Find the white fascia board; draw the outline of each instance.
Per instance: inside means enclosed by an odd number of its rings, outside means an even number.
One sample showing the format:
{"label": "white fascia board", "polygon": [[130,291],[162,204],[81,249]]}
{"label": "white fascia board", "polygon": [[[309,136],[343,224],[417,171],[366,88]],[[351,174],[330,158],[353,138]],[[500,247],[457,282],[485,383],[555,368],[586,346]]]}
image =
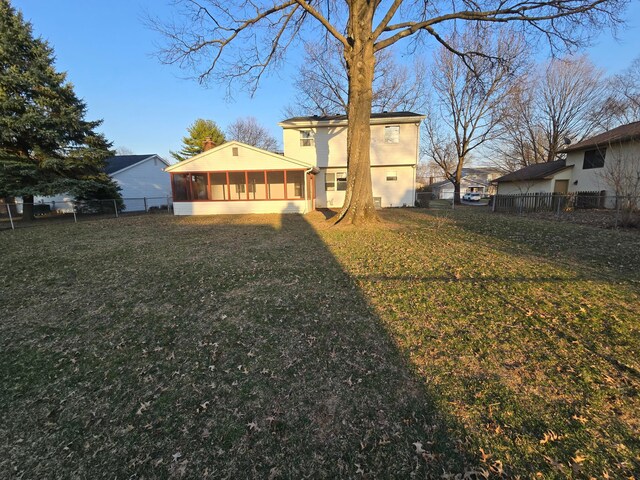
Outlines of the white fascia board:
{"label": "white fascia board", "polygon": [[[341,120],[312,120],[296,121],[292,122],[288,121],[278,123],[278,125],[284,129],[309,128],[313,128],[347,126],[349,121],[346,119]],[[419,115],[421,116],[400,116],[396,117],[374,118],[370,118],[370,125],[413,124],[420,124],[427,116]]]}
{"label": "white fascia board", "polygon": [[167,165],[169,165],[163,158],[155,154],[148,157],[147,157],[140,161],[121,169],[111,173],[109,176],[113,176],[119,174],[137,166],[151,159],[156,158],[157,158]]}
{"label": "white fascia board", "polygon": [[212,154],[225,148],[236,146],[248,149],[256,152],[260,154],[267,155],[277,159],[285,161],[307,169],[315,169],[316,167],[306,162],[258,148],[253,146],[242,143],[234,140],[222,144],[209,150],[203,152],[186,160],[172,164],[163,170],[166,172],[171,172],[179,166],[182,167],[194,161]]}

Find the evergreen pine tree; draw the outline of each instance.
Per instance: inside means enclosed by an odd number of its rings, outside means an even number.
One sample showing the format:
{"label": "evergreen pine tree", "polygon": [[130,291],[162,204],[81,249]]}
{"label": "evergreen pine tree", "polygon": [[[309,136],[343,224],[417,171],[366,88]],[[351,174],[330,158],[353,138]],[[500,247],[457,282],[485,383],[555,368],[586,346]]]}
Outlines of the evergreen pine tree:
{"label": "evergreen pine tree", "polygon": [[204,144],[206,139],[210,138],[215,145],[219,145],[225,142],[225,137],[223,133],[215,122],[211,120],[197,119],[192,125],[187,128],[188,136],[182,137],[183,147],[177,152],[169,152],[176,160],[181,161],[192,157],[204,151]]}
{"label": "evergreen pine tree", "polygon": [[75,95],[72,85],[66,81],[66,74],[55,71],[53,50],[45,40],[34,38],[31,25],[23,19],[22,14],[13,8],[8,0],[0,0],[0,197],[22,196],[25,203],[23,218],[29,220],[33,215],[31,204],[35,195],[51,195],[66,193],[82,196],[103,195],[119,198],[118,187],[103,171],[105,158],[112,155],[110,143],[94,130],[102,121],[85,121],[86,104]]}

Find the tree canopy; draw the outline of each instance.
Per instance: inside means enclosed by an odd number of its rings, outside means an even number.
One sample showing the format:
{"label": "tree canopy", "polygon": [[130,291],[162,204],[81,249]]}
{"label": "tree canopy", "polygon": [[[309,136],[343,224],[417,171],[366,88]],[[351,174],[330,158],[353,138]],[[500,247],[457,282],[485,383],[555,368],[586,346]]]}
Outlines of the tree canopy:
{"label": "tree canopy", "polygon": [[[285,109],[286,115],[292,117],[314,114],[323,115],[346,114],[348,106],[348,87],[349,81],[345,61],[341,51],[341,45],[335,41],[323,43],[306,42],[304,46],[305,56],[294,81],[296,93],[293,103]],[[422,57],[414,58],[410,65],[401,64],[396,60],[395,52],[389,49],[377,52],[372,97],[372,113],[400,111],[424,112],[428,88],[428,70]]]}
{"label": "tree canopy", "polygon": [[245,118],[239,118],[227,128],[227,133],[229,140],[234,140],[266,150],[275,152],[278,148],[278,142],[264,126],[259,124],[256,118],[250,116]]}
{"label": "tree canopy", "polygon": [[[0,0],[0,197],[22,196],[26,204],[33,203],[33,195],[48,195],[68,193],[86,197],[119,198],[118,187],[103,171],[104,159],[111,155],[111,144],[95,130],[102,122],[85,120],[87,105],[76,96],[64,73],[55,71],[53,51],[46,41],[34,37],[31,25],[5,0]],[[25,218],[31,217],[31,208],[25,204]]]}
{"label": "tree canopy", "polygon": [[599,129],[606,111],[602,106],[607,96],[603,74],[585,56],[571,58],[556,58],[530,69],[517,79],[516,87],[506,99],[508,104],[501,119],[504,135],[494,144],[495,162],[502,170],[514,171],[532,164],[558,160],[558,151],[569,142],[575,143],[591,135]]}
{"label": "tree canopy", "polygon": [[204,151],[205,142],[209,137],[215,145],[219,145],[225,142],[225,137],[223,132],[213,120],[198,119],[187,128],[188,135],[182,138],[182,142],[183,146],[179,151],[175,152],[171,151],[170,153],[175,160],[182,161],[192,157]]}
{"label": "tree canopy", "polygon": [[191,69],[200,82],[206,83],[213,79],[230,82],[239,80],[254,90],[262,75],[282,66],[289,48],[305,40],[333,39],[339,44],[345,61],[348,81],[347,186],[344,205],[336,219],[354,223],[377,220],[372,194],[370,160],[371,131],[369,127],[373,99],[376,53],[408,38],[412,39],[414,49],[430,38],[456,55],[468,58],[476,53],[457,49],[445,39],[462,24],[487,24],[502,25],[513,22],[530,40],[547,39],[553,49],[577,46],[589,40],[594,29],[618,24],[628,0],[484,0],[476,3],[463,0],[410,1],[406,0],[348,0],[344,2],[297,0],[280,0],[247,2],[243,0],[177,0],[176,4],[181,13],[170,23],[155,22],[155,26],[166,35],[168,42],[162,57],[165,62],[178,64]]}

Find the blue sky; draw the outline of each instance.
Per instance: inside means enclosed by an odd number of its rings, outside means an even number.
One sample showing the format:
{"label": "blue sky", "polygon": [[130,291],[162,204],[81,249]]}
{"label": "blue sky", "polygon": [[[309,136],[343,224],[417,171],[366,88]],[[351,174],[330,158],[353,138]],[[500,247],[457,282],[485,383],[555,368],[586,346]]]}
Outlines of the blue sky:
{"label": "blue sky", "polygon": [[[161,18],[167,18],[172,11],[163,0],[111,0],[107,2],[94,0],[13,0],[12,4],[33,24],[34,33],[49,41],[55,52],[57,69],[68,72],[68,79],[74,84],[76,92],[88,105],[88,119],[104,119],[101,129],[116,147],[126,147],[136,153],[157,153],[169,159],[169,150],[178,150],[187,127],[197,118],[213,119],[224,129],[239,117],[254,116],[281,142],[282,134],[276,123],[284,118],[283,108],[292,101],[294,95],[291,78],[299,60],[293,51],[288,65],[277,75],[266,78],[253,98],[239,90],[232,101],[225,100],[225,91],[218,87],[205,89],[192,80],[184,79],[187,74],[172,66],[161,65],[154,55],[161,38],[142,23],[146,10]],[[603,32],[587,52],[595,64],[610,74],[623,70],[640,52],[640,2],[635,0],[627,12],[628,26],[618,32],[618,40],[613,39],[610,32]]]}

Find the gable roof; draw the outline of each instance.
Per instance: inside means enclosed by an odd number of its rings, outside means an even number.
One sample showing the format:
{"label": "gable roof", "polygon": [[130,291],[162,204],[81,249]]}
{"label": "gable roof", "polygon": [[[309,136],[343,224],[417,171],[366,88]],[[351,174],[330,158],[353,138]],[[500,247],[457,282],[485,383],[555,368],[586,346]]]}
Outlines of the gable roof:
{"label": "gable roof", "polygon": [[[343,114],[339,115],[318,115],[293,117],[279,122],[278,125],[282,127],[301,126],[300,124],[341,124],[346,125],[348,121],[347,115]],[[424,115],[412,112],[404,111],[400,112],[393,112],[373,113],[370,115],[371,123],[386,123],[385,120],[404,121],[405,123],[412,122],[418,122],[425,118]]]}
{"label": "gable roof", "polygon": [[615,142],[623,142],[636,139],[640,139],[640,122],[634,122],[629,124],[623,125],[594,136],[572,145],[566,147],[559,151],[559,153],[567,153],[579,150],[598,147],[599,146],[606,146]]}
{"label": "gable roof", "polygon": [[556,161],[531,165],[505,175],[494,180],[494,182],[508,182],[525,181],[546,179],[556,173],[567,168],[573,168],[573,166],[566,166],[566,161],[564,159]]}
{"label": "gable roof", "polygon": [[265,150],[233,140],[233,141],[226,142],[218,146],[203,152],[188,159],[173,164],[164,169],[165,172],[171,172],[179,167],[181,168],[192,162],[213,154],[227,148],[234,146],[238,146],[252,151],[294,164],[307,169],[311,169],[313,173],[317,173],[320,171],[315,166],[303,161]]}
{"label": "gable roof", "polygon": [[105,159],[105,165],[104,172],[111,175],[130,167],[147,159],[156,156],[166,164],[168,164],[165,160],[155,154],[145,154],[143,155],[117,155]]}

